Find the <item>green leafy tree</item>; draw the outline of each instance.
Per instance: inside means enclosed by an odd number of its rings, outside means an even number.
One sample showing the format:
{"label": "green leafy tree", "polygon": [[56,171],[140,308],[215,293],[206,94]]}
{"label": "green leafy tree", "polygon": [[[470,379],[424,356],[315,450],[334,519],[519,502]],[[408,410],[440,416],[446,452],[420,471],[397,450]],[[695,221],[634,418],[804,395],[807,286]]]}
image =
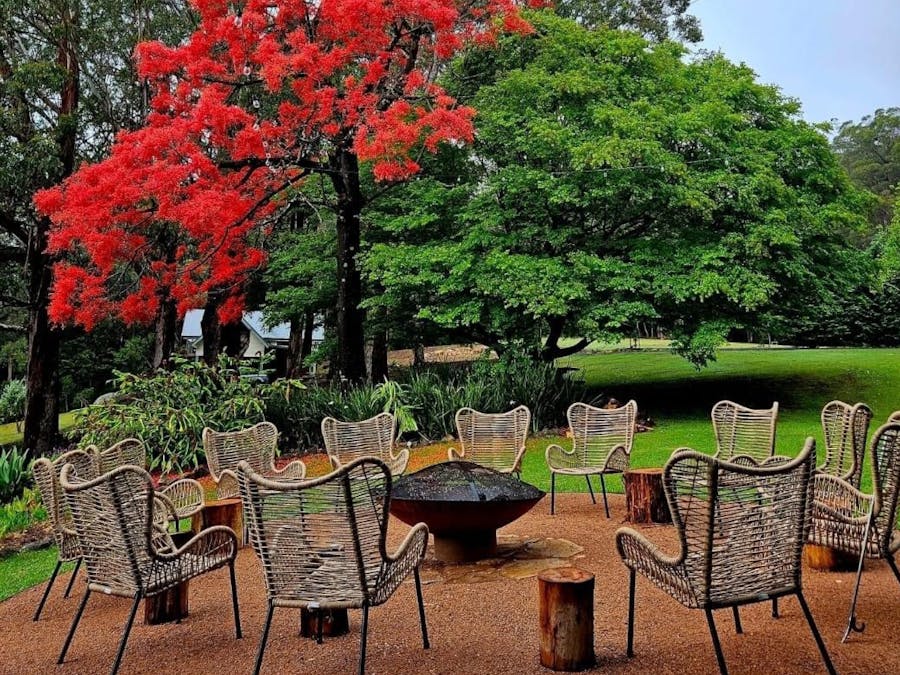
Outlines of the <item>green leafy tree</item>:
{"label": "green leafy tree", "polygon": [[856,184],[876,194],[880,201],[877,209],[873,212],[875,224],[884,227],[891,221],[896,188],[900,185],[900,108],[878,109],[873,115],[863,117],[859,123],[845,122],[840,128],[833,142],[834,149],[838,154],[842,164]]}
{"label": "green leafy tree", "polygon": [[[751,70],[714,54],[686,64],[682,47],[670,42],[653,45],[634,33],[590,29],[544,13],[531,18],[537,34],[525,39],[506,40],[498,57],[499,77],[479,88],[470,102],[476,109],[477,140],[457,181],[430,172],[381,205],[380,224],[393,232],[390,244],[373,244],[367,262],[370,277],[386,289],[369,306],[415,306],[415,316],[502,350],[512,345],[552,358],[579,350],[593,340],[630,336],[637,322],[653,321],[663,327],[681,353],[698,363],[708,360],[733,326],[755,326],[788,301],[810,305],[841,272],[845,234],[863,228],[866,196],[853,188],[830,149],[823,132],[799,119],[798,105],[772,87],[759,84]],[[452,75],[467,82],[465,62]],[[576,338],[573,345],[560,348],[562,337]]]}
{"label": "green leafy tree", "polygon": [[558,0],[554,5],[559,15],[574,19],[589,27],[599,27],[618,28],[636,31],[653,41],[662,41],[666,39],[677,39],[696,44],[702,40],[702,33],[698,18],[688,13],[689,7],[693,0]]}

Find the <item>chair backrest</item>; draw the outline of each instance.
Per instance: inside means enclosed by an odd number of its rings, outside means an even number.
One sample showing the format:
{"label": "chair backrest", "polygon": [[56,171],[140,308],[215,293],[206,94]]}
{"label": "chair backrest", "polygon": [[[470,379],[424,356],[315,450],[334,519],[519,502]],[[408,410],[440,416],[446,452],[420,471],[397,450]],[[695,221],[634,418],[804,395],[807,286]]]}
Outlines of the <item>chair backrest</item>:
{"label": "chair backrest", "polygon": [[62,470],[60,481],[70,509],[87,569],[88,581],[95,589],[117,595],[132,597],[144,587],[152,567],[151,547],[157,543],[169,549],[173,548],[171,539],[166,531],[154,526],[154,492],[150,475],[142,467],[124,465],[97,477],[82,476],[74,465],[68,463]]}
{"label": "chair backrest", "polygon": [[567,415],[573,438],[573,450],[579,465],[583,467],[602,466],[613,449],[622,446],[626,454],[630,454],[633,442],[637,405],[633,399],[624,405],[614,409],[602,409],[580,402],[574,403],[568,408]]}
{"label": "chair backrest", "polygon": [[223,470],[235,471],[240,461],[246,461],[255,471],[262,472],[269,471],[273,465],[277,444],[278,431],[273,423],[262,422],[248,428],[230,432],[218,432],[208,428],[203,429],[202,440],[210,473],[216,481]]}
{"label": "chair backrest", "polygon": [[821,414],[821,419],[825,443],[825,460],[818,470],[842,478],[859,488],[869,426],[872,415],[871,409],[863,403],[852,405],[836,400],[825,405]]}
{"label": "chair backrest", "polygon": [[530,409],[523,405],[504,413],[492,414],[479,412],[470,408],[462,408],[456,414],[455,420],[460,443],[465,454],[465,459],[498,470],[509,470],[513,464],[518,453],[525,445],[531,419]]}
{"label": "chair backrest", "polygon": [[344,422],[331,417],[323,419],[321,427],[327,453],[339,464],[348,463],[361,457],[376,457],[387,463],[390,459],[390,453],[394,443],[396,425],[394,416],[389,413],[383,413],[359,422]]}
{"label": "chair backrest", "polygon": [[670,508],[681,539],[681,559],[684,563],[690,593],[699,604],[740,602],[776,591],[800,587],[801,560],[810,503],[810,478],[815,465],[815,441],[808,438],[800,455],[792,460],[776,457],[756,465],[730,463],[693,451],[681,451],[671,457],[664,470],[664,484]]}
{"label": "chair backrest", "polygon": [[875,431],[870,448],[870,456],[873,473],[873,483],[875,498],[875,524],[882,551],[887,551],[892,539],[897,522],[900,487],[900,421],[886,423]]}
{"label": "chair backrest", "polygon": [[63,495],[60,483],[60,474],[65,464],[73,464],[82,476],[97,476],[96,459],[91,452],[83,450],[73,450],[62,454],[52,460],[42,456],[35,460],[31,468],[45,508],[52,526],[61,559],[69,559],[78,554],[77,541],[74,537],[74,529],[71,513]]}
{"label": "chair backrest", "polygon": [[387,465],[373,457],[364,457],[344,465],[326,476],[307,481],[273,481],[262,476],[245,462],[240,462],[237,474],[250,541],[263,565],[267,592],[269,599],[317,602],[323,608],[360,607],[366,604],[378,604],[377,587],[385,558],[385,537],[391,488],[391,476]]}
{"label": "chair backrest", "polygon": [[744,455],[758,461],[774,455],[775,435],[778,411],[778,405],[776,401],[770,409],[752,409],[727,400],[718,402],[713,408],[711,416],[717,445],[716,457],[727,461],[738,455]]}
{"label": "chair backrest", "polygon": [[134,438],[127,438],[103,450],[96,449],[100,473],[106,473],[120,466],[126,465],[146,467],[146,447],[141,440]]}

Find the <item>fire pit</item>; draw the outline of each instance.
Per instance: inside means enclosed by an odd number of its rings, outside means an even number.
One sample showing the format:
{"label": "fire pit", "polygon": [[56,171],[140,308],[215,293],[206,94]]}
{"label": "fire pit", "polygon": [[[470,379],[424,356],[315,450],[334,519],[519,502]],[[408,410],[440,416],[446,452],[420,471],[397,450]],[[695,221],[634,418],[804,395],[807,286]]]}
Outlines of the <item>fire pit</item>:
{"label": "fire pit", "polygon": [[496,530],[525,514],[544,496],[544,492],[512,476],[469,462],[455,461],[433,465],[397,480],[392,490],[390,513],[409,525],[425,521],[434,537],[434,551],[436,559],[446,562],[466,562],[491,557],[497,552]]}

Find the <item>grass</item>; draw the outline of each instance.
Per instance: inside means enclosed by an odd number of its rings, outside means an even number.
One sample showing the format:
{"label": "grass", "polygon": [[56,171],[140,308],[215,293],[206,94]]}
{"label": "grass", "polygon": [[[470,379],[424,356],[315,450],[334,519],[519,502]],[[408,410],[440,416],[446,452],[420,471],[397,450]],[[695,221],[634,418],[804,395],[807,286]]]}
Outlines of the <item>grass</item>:
{"label": "grass", "polygon": [[[57,558],[57,547],[51,547],[43,549],[23,552],[15,555],[0,559],[0,602],[24,590],[47,580],[51,574]],[[62,571],[70,571],[73,567],[72,563],[63,564]],[[60,593],[65,589],[64,583],[59,583]]]}
{"label": "grass", "polygon": [[[14,422],[6,424],[0,425],[0,446],[12,444],[21,444],[23,440],[22,426],[22,422]],[[75,422],[75,415],[77,411],[70,411],[59,415],[59,425],[60,431],[64,431],[74,426]]]}

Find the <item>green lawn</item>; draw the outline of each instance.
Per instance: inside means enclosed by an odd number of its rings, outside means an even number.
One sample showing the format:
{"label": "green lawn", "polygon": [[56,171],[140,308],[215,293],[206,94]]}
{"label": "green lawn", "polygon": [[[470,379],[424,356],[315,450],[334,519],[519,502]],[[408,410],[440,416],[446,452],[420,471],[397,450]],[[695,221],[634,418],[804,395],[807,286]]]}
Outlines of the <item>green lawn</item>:
{"label": "green lawn", "polygon": [[[23,439],[21,427],[22,422],[16,423],[11,423],[0,425],[0,446],[12,444],[21,444]],[[59,423],[60,431],[64,431],[75,425],[75,415],[77,411],[72,411],[63,413],[59,416]]]}
{"label": "green lawn", "polygon": [[[5,558],[0,558],[0,602],[25,589],[43,582],[48,579],[56,563],[57,553],[56,546],[44,549],[24,552]],[[68,577],[55,585],[53,592],[63,594]],[[70,571],[73,567],[72,563],[63,564],[62,571]]]}

